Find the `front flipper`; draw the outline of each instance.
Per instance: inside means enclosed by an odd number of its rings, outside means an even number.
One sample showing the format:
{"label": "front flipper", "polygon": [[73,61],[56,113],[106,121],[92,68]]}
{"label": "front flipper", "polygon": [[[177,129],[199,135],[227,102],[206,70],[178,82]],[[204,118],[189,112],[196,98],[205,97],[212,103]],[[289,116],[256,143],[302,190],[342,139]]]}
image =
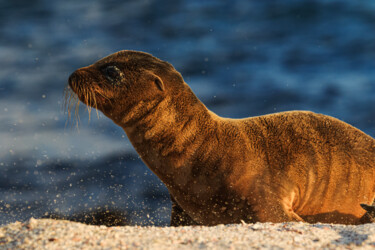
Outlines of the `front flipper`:
{"label": "front flipper", "polygon": [[375,221],[375,206],[373,206],[365,204],[360,204],[360,205],[366,212],[366,214],[360,219],[360,223],[363,224],[370,223],[374,223]]}
{"label": "front flipper", "polygon": [[174,227],[181,226],[185,226],[196,225],[200,225],[194,221],[178,204],[171,195],[172,206],[171,221],[170,226],[176,226]]}

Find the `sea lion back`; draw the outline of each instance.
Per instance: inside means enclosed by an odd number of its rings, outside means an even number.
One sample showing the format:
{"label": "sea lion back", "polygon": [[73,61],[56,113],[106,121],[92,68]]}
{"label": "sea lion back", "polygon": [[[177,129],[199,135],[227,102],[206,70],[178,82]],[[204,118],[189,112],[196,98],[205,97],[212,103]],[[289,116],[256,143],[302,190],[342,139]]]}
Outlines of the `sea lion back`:
{"label": "sea lion back", "polygon": [[[250,118],[245,122],[249,136],[255,143],[255,147],[266,160],[264,171],[272,190],[281,194],[284,190],[288,190],[287,194],[295,194],[291,201],[295,213],[306,221],[311,222],[346,223],[350,224],[355,223],[364,214],[364,210],[360,208],[360,203],[373,204],[375,188],[375,140],[370,136],[348,124],[335,118],[311,112],[301,111],[292,111]],[[345,214],[350,214],[349,218],[341,219]]]}

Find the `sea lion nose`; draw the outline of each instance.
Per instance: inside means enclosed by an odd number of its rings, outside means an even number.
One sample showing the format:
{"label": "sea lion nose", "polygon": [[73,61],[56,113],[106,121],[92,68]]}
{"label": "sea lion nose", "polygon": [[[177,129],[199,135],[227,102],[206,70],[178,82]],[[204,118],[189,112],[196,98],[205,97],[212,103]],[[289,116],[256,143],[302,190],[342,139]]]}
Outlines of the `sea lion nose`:
{"label": "sea lion nose", "polygon": [[82,78],[79,73],[78,70],[74,72],[69,76],[68,82],[69,86],[73,88],[73,86],[79,84]]}
{"label": "sea lion nose", "polygon": [[73,72],[69,77],[68,82],[71,87],[71,85],[74,81],[75,83],[76,77],[77,79],[76,73],[77,72]]}

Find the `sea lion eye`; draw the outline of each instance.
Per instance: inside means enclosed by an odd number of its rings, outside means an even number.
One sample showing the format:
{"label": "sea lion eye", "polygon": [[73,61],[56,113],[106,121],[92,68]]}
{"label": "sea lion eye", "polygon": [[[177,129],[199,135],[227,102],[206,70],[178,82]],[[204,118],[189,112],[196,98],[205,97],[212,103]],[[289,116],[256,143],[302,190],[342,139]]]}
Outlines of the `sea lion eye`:
{"label": "sea lion eye", "polygon": [[116,81],[120,80],[121,76],[121,71],[115,66],[108,66],[104,69],[104,73],[107,79],[113,82]]}

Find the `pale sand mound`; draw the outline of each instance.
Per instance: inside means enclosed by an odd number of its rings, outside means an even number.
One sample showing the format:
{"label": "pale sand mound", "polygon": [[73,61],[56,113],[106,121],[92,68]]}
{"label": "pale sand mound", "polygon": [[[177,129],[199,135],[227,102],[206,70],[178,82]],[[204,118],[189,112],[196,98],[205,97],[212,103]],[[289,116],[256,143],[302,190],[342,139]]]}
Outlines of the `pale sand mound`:
{"label": "pale sand mound", "polygon": [[0,228],[0,249],[139,249],[225,249],[274,248],[307,249],[311,248],[342,249],[375,249],[375,224],[370,224],[354,226],[296,223],[264,223],[233,225],[222,225],[211,227],[194,226],[190,227],[149,227],[131,226],[119,227],[91,226],[78,223],[60,220],[43,219],[39,220],[31,219],[25,223],[18,222],[6,225]]}

